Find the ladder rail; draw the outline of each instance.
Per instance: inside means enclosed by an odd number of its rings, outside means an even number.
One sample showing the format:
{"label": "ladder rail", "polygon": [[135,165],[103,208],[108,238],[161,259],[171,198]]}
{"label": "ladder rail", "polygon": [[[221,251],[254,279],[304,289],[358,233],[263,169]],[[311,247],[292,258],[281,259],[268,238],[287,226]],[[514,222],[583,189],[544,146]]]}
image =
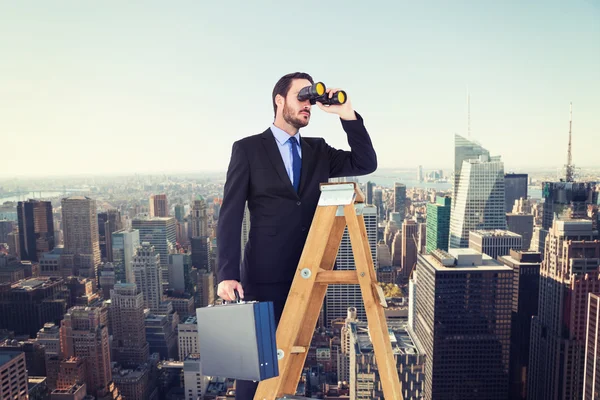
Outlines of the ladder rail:
{"label": "ladder rail", "polygon": [[[368,326],[385,398],[391,400],[403,400],[400,382],[392,349],[383,307],[386,303],[382,291],[377,282],[373,259],[368,239],[362,208],[365,197],[355,183],[323,183],[321,187],[322,193],[312,223],[277,330],[276,336],[279,360],[279,376],[260,382],[253,400],[275,400],[285,396],[293,399],[305,363],[328,286],[332,284],[359,284],[367,316]],[[356,266],[356,270],[346,271],[332,271],[346,226],[349,234]]]}

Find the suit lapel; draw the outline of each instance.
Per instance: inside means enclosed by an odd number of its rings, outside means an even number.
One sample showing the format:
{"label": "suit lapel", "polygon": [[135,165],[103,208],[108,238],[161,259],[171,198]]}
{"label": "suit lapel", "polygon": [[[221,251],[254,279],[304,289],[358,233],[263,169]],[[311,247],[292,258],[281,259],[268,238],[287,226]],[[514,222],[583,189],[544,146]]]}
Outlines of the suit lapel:
{"label": "suit lapel", "polygon": [[[286,171],[284,163],[282,159],[281,154],[279,150],[278,145],[272,132],[269,127],[262,135],[262,142],[266,152],[267,156],[284,184],[297,198],[298,196],[292,184]],[[301,181],[302,184],[302,178]]]}
{"label": "suit lapel", "polygon": [[312,175],[315,163],[315,151],[305,139],[301,136],[302,162],[301,177],[300,181],[299,192],[301,195],[303,192],[305,187],[310,179],[311,175]]}

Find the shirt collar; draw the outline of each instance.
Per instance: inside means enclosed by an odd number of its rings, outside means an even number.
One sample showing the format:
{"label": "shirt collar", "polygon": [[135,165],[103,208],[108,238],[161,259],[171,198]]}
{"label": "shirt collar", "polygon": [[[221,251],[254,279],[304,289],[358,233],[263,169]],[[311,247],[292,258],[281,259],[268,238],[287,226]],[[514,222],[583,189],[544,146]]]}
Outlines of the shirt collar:
{"label": "shirt collar", "polygon": [[[288,133],[272,124],[271,126],[271,130],[275,138],[279,144],[280,145],[284,145],[291,136]],[[300,132],[298,131],[295,136],[297,139],[299,144],[300,142]]]}

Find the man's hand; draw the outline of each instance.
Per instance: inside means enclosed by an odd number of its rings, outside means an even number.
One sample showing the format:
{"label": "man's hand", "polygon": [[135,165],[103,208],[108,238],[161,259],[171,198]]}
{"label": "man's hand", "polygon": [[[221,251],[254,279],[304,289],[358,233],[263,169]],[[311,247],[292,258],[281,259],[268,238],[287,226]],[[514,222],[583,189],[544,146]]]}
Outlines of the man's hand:
{"label": "man's hand", "polygon": [[235,301],[236,299],[234,291],[236,288],[238,292],[241,300],[244,298],[244,294],[243,289],[241,283],[235,280],[223,280],[218,285],[218,290],[217,295],[226,301]]}
{"label": "man's hand", "polygon": [[[325,112],[337,114],[341,118],[345,120],[357,120],[356,116],[351,104],[349,96],[344,104],[329,105],[324,105],[320,102],[317,102],[318,107]],[[334,88],[327,88],[326,92],[329,98],[332,98],[333,94],[337,92],[342,89]]]}

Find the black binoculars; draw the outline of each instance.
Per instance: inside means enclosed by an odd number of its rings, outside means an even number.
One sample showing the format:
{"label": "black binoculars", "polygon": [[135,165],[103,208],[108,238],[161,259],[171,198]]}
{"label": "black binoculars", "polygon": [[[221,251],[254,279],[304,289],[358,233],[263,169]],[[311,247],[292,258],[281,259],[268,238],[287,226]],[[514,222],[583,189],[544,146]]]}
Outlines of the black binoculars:
{"label": "black binoculars", "polygon": [[312,105],[316,104],[317,101],[325,105],[332,105],[345,104],[347,97],[345,92],[341,90],[333,94],[331,98],[327,95],[325,84],[321,82],[317,82],[300,90],[298,94],[298,100],[301,101],[309,100]]}

